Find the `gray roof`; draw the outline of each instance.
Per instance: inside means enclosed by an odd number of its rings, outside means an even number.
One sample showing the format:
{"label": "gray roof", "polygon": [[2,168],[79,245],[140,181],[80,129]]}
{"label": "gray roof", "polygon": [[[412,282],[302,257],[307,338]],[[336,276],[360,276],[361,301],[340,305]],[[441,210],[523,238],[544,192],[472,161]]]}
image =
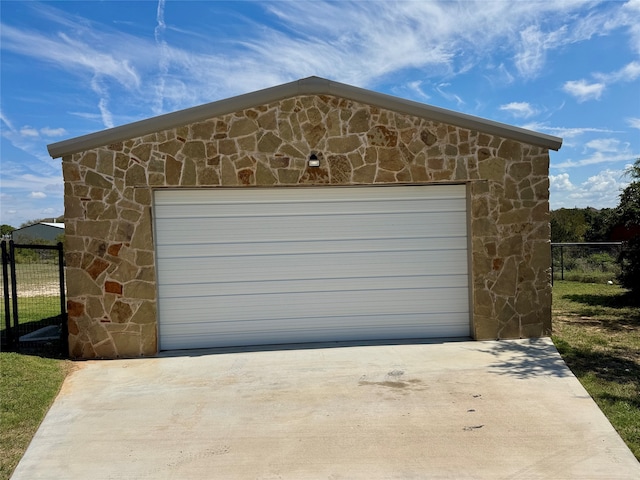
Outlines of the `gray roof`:
{"label": "gray roof", "polygon": [[363,89],[317,77],[310,77],[300,80],[242,95],[162,115],[78,137],[47,145],[50,156],[55,158],[146,135],[151,133],[201,121],[230,113],[300,95],[332,95],[389,110],[483,132],[555,150],[559,149],[562,143],[561,138],[449,110]]}
{"label": "gray roof", "polygon": [[65,229],[65,224],[63,223],[49,222],[38,222],[15,229],[14,232],[19,232],[17,231],[27,229],[38,226],[43,226],[60,229]]}
{"label": "gray roof", "polygon": [[65,227],[64,223],[44,222],[40,222],[16,229],[11,232],[11,236],[16,243],[26,242],[36,240],[52,241],[57,239],[57,237],[65,232]]}

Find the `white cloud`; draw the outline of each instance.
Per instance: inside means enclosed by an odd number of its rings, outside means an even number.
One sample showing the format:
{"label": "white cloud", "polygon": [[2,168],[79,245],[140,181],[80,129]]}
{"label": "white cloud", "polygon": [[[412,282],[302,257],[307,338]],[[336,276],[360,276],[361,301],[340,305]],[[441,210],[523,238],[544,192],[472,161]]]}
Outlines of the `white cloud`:
{"label": "white cloud", "polygon": [[1,111],[0,112],[0,119],[9,129],[9,130],[13,131],[15,130],[12,124],[12,123],[6,115]]}
{"label": "white cloud", "polygon": [[581,185],[588,187],[591,192],[605,193],[610,192],[615,192],[615,197],[617,197],[619,193],[619,189],[627,185],[627,182],[622,181],[622,171],[618,170],[609,170],[607,169],[596,174],[588,178],[588,180]]}
{"label": "white cloud", "polygon": [[158,67],[159,71],[156,89],[156,101],[153,110],[156,115],[163,112],[163,103],[166,92],[166,84],[170,66],[169,48],[164,36],[166,29],[166,24],[164,19],[165,5],[165,0],[158,0],[156,19],[157,23],[154,33],[155,42],[159,52]]}
{"label": "white cloud", "polygon": [[640,129],[640,118],[633,118],[633,117],[627,119],[627,123],[633,128],[638,129]]}
{"label": "white cloud", "polygon": [[488,65],[489,72],[485,74],[485,78],[494,85],[502,86],[505,85],[509,85],[514,82],[515,78],[509,71],[503,62],[497,67],[493,65]]}
{"label": "white cloud", "polygon": [[102,116],[96,113],[86,112],[82,112],[70,111],[69,114],[75,116],[88,120],[95,121],[100,121]]}
{"label": "white cloud", "polygon": [[[593,2],[579,1],[547,2],[543,3],[533,2],[507,2],[518,10],[529,15],[530,23],[523,16],[510,25],[520,36],[517,46],[517,51],[514,57],[516,67],[523,78],[529,78],[537,75],[546,67],[547,52],[572,44],[585,41],[595,36],[607,35],[615,29],[626,26],[637,31],[638,38],[640,38],[640,31],[637,20],[637,13],[626,12],[628,4],[619,8],[599,9],[599,11],[591,10],[586,14],[583,12],[575,16],[575,10],[588,8]],[[529,3],[530,10],[523,8],[522,3]],[[640,53],[640,44],[636,46]]]}
{"label": "white cloud", "polygon": [[0,192],[0,197],[1,203],[0,201],[0,206],[4,203],[8,203],[13,202],[15,198],[13,195],[5,193],[6,192]]}
{"label": "white cloud", "polygon": [[106,128],[110,128],[114,127],[114,123],[112,114],[109,109],[108,104],[109,98],[109,94],[108,90],[104,87],[101,80],[96,74],[91,81],[91,87],[94,92],[99,96],[98,108],[100,112],[102,121]]}
{"label": "white cloud", "polygon": [[632,162],[639,155],[628,152],[621,152],[614,154],[609,154],[606,152],[597,151],[587,157],[577,160],[570,159],[557,164],[551,164],[549,168],[560,169],[564,169],[588,166],[589,165],[594,165],[604,163],[620,163],[624,162],[627,163]]}
{"label": "white cloud", "polygon": [[588,141],[585,145],[586,147],[597,151],[604,152],[618,152],[620,149],[620,141],[616,139],[610,138],[602,138]]}
{"label": "white cloud", "polygon": [[62,197],[63,178],[61,174],[55,174],[51,175],[43,174],[36,175],[32,173],[25,173],[17,171],[4,170],[5,165],[3,163],[2,189],[14,189],[28,191],[34,191],[33,188],[38,188],[38,191],[57,192],[59,197]]}
{"label": "white cloud", "polygon": [[40,133],[45,136],[50,137],[58,137],[62,136],[67,135],[68,132],[63,128],[55,128],[45,127],[40,129]]}
{"label": "white cloud", "polygon": [[564,83],[563,90],[576,98],[580,102],[582,102],[593,99],[599,99],[607,86],[603,83],[589,83],[585,80],[579,80],[575,81],[568,81]]}
{"label": "white cloud", "polygon": [[[51,159],[41,141],[40,133],[46,136],[49,134],[65,134],[67,130],[61,129],[51,129],[47,127],[43,128],[39,131],[35,128],[26,125],[19,130],[15,129],[10,119],[2,113],[1,120],[10,128],[2,130],[2,136],[8,140],[13,146],[27,153],[46,165],[42,170],[48,170],[52,168],[59,169],[59,161]],[[2,184],[5,185],[5,175],[7,172],[9,163],[5,157],[2,164],[3,169]]]}
{"label": "white cloud", "polygon": [[565,139],[570,138],[575,138],[588,133],[622,133],[613,130],[589,127],[553,127],[541,122],[533,122],[522,126],[522,128],[547,133],[561,137]]}
{"label": "white cloud", "polygon": [[428,100],[430,97],[424,90],[422,87],[423,83],[422,81],[412,81],[414,82],[409,82],[407,85],[408,89],[416,94],[416,95],[424,100]]}
{"label": "white cloud", "polygon": [[[58,128],[54,129],[52,128],[46,127],[39,129],[29,126],[24,126],[18,132],[20,136],[26,139],[30,138],[33,139],[37,139],[42,135],[48,137],[58,137],[67,134],[67,131],[63,128]],[[6,138],[10,138],[12,135],[5,135]],[[3,119],[8,126],[7,120]]]}
{"label": "white cloud", "polygon": [[[86,21],[75,23],[67,21],[63,23],[74,25],[74,34],[73,38],[65,33],[59,33],[54,36],[48,36],[35,31],[21,30],[2,23],[2,36],[3,48],[26,56],[39,59],[64,70],[84,77],[87,72],[92,74],[90,85],[99,98],[98,107],[101,113],[104,125],[108,127],[113,126],[111,115],[107,108],[108,90],[102,85],[103,79],[108,79],[131,91],[136,91],[141,85],[141,77],[132,65],[132,55],[137,50],[136,46],[140,43],[135,37],[119,34],[121,38],[105,33],[102,38],[96,39]],[[123,41],[131,41],[130,49],[124,48]],[[44,9],[51,13],[51,9]]]}
{"label": "white cloud", "polygon": [[615,207],[619,201],[619,192],[629,184],[624,179],[624,170],[615,170],[607,169],[589,177],[586,181],[576,184],[572,182],[568,173],[563,173],[550,176],[550,203],[552,209],[581,207],[608,208]]}
{"label": "white cloud", "polygon": [[604,163],[633,163],[633,160],[638,157],[638,153],[633,153],[630,149],[630,144],[625,142],[623,143],[614,138],[596,138],[588,141],[583,144],[584,148],[582,149],[584,156],[576,160],[570,159],[564,161],[560,163],[553,163],[549,166],[554,169],[564,169],[589,166]]}
{"label": "white cloud", "polygon": [[640,22],[637,21],[640,16],[640,0],[631,0],[625,4],[621,10],[621,14],[625,19],[628,26],[631,39],[631,48],[638,54],[640,54]]}
{"label": "white cloud", "polygon": [[598,100],[606,88],[612,84],[624,82],[630,82],[640,78],[640,62],[635,61],[626,65],[619,70],[608,73],[601,73],[597,72],[592,75],[598,82],[590,83],[584,79],[564,82],[563,90],[577,98],[578,102],[582,102],[593,99]]}
{"label": "white cloud", "polygon": [[549,32],[544,32],[536,25],[532,25],[523,29],[520,33],[520,50],[515,57],[515,65],[521,76],[534,76],[543,68],[546,58],[546,51],[550,43]]}
{"label": "white cloud", "polygon": [[550,183],[550,189],[553,191],[566,191],[564,192],[575,190],[576,187],[572,184],[569,178],[569,173],[563,173],[556,175],[549,175]]}
{"label": "white cloud", "polygon": [[121,56],[117,56],[110,52],[100,51],[97,46],[102,44],[104,49],[117,47],[127,40],[139,43],[128,36],[117,41],[105,34],[104,41],[114,40],[114,43],[96,42],[92,45],[78,39],[84,37],[89,38],[92,33],[87,26],[77,23],[73,38],[64,33],[60,33],[56,36],[50,37],[35,31],[20,30],[6,24],[2,25],[3,48],[31,57],[36,57],[72,71],[83,70],[110,77],[125,87],[132,89],[140,86],[140,76],[130,63],[131,53],[127,54],[125,48],[120,51]]}
{"label": "white cloud", "polygon": [[537,112],[537,110],[527,102],[512,102],[499,106],[500,110],[510,112],[514,117],[526,118],[535,115]]}
{"label": "white cloud", "polygon": [[24,137],[38,137],[39,135],[38,131],[34,128],[25,126],[26,127],[21,128],[20,130],[20,134]]}
{"label": "white cloud", "polygon": [[612,81],[621,82],[632,82],[640,77],[640,62],[632,62],[625,66],[619,71],[614,74]]}
{"label": "white cloud", "polygon": [[[46,149],[41,143],[39,137],[30,135],[23,136],[19,131],[10,130],[8,131],[3,131],[2,136],[8,140],[15,147],[31,155],[48,166],[48,168],[54,167],[59,168],[59,161],[51,159],[51,157],[47,154]],[[6,167],[6,160],[3,160],[3,175]],[[3,186],[4,184],[4,174],[3,176]]]}
{"label": "white cloud", "polygon": [[[34,173],[26,171],[23,164],[16,165],[9,162],[3,162],[2,169],[2,200],[0,204],[0,223],[6,223],[16,226],[29,219],[60,215],[63,211],[63,181],[60,174]],[[47,209],[51,209],[52,214],[43,215],[43,202]],[[58,172],[60,167],[58,163]]]}
{"label": "white cloud", "polygon": [[[171,26],[170,10],[162,0],[157,5],[154,38],[136,36],[61,11],[47,5],[39,5],[38,11],[49,23],[53,35],[1,25],[3,48],[49,63],[86,81],[97,95],[97,109],[105,127],[120,122],[110,101],[115,88],[122,87],[119,98],[129,95],[140,105],[156,114],[270,86],[310,75],[318,75],[368,88],[392,74],[408,69],[419,70],[422,78],[451,77],[481,64],[489,76],[498,74],[501,82],[512,82],[514,71],[524,78],[536,76],[545,68],[548,51],[610,31],[624,22],[617,8],[607,8],[605,13],[585,16],[575,15],[584,9],[585,1],[547,2],[400,2],[267,2],[260,4],[267,18],[258,22],[242,17],[236,18],[238,27],[250,32],[242,41],[212,41],[196,32],[189,32],[189,47],[177,48],[169,44],[167,31],[180,32]],[[444,98],[459,105],[464,102],[459,95],[441,91]]]}
{"label": "white cloud", "polygon": [[553,127],[543,122],[531,122],[520,126],[522,127],[537,132],[547,133],[562,138],[562,148],[565,152],[568,148],[581,147],[584,145],[584,141],[582,137],[592,134],[608,134],[625,133],[614,130],[610,130],[605,128],[583,127]]}
{"label": "white cloud", "polygon": [[448,92],[443,89],[452,85],[449,83],[442,83],[437,85],[435,89],[441,96],[449,101],[455,102],[459,107],[465,104],[464,100],[457,94]]}
{"label": "white cloud", "polygon": [[640,77],[640,62],[635,61],[628,64],[619,70],[608,74],[596,73],[593,75],[596,79],[606,83],[611,83],[626,82],[633,81]]}

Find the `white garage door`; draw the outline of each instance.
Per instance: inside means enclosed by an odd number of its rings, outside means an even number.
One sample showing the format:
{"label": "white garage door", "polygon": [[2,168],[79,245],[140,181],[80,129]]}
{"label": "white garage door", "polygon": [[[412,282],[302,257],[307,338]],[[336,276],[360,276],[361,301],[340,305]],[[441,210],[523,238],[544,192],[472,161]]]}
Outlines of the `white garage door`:
{"label": "white garage door", "polygon": [[425,186],[212,189],[155,191],[154,200],[155,237],[157,256],[160,349],[171,349],[347,340],[426,338],[470,335],[465,185]]}

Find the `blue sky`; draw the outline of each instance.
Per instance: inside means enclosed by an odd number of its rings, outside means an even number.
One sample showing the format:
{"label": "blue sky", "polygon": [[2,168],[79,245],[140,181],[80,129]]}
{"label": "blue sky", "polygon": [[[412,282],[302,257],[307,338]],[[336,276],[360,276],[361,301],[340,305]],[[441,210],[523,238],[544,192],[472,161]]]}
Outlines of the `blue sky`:
{"label": "blue sky", "polygon": [[0,1],[1,105],[0,223],[17,226],[28,220],[63,214],[63,187],[60,160],[48,157],[46,144],[314,75],[562,137],[565,141],[560,152],[551,152],[551,207],[614,207],[620,190],[628,181],[622,171],[640,156],[640,1],[466,1],[460,2],[326,1],[259,2],[97,1],[36,2]]}

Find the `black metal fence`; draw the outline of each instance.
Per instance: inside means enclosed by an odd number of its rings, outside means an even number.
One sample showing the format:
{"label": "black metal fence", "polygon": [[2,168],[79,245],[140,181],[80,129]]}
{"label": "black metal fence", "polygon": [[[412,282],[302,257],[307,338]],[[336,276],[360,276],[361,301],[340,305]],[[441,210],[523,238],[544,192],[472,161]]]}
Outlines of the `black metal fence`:
{"label": "black metal fence", "polygon": [[617,276],[620,272],[620,267],[617,261],[622,246],[621,242],[583,242],[579,243],[551,243],[552,261],[552,280],[569,280],[594,283],[605,283],[609,281],[615,281]]}
{"label": "black metal fence", "polygon": [[18,244],[11,241],[2,241],[2,291],[3,307],[1,315],[0,336],[2,349],[51,356],[66,356],[68,351],[63,250],[62,242],[55,245]]}

